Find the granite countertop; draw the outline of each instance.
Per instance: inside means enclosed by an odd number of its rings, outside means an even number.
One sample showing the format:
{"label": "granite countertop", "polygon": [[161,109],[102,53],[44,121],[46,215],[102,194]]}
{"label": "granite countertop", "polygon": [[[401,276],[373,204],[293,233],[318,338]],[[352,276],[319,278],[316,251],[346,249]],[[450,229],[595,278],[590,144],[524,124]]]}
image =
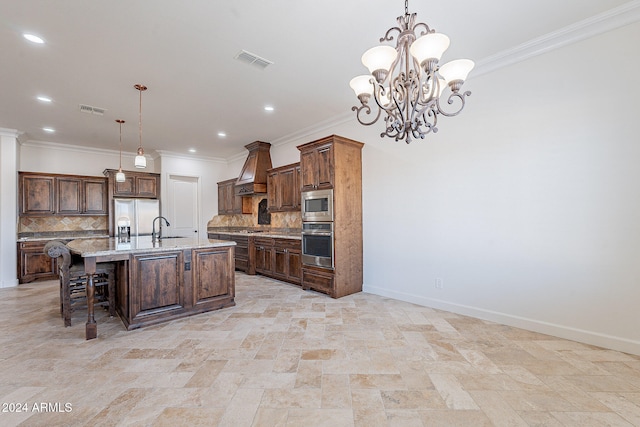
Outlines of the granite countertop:
{"label": "granite countertop", "polygon": [[73,240],[66,245],[73,252],[79,254],[83,257],[119,255],[141,252],[158,252],[196,248],[202,248],[232,246],[236,244],[235,242],[204,238],[164,238],[155,242],[152,241],[151,236],[143,236],[139,237],[133,237],[127,242],[123,242],[116,238],[101,238],[79,239]]}
{"label": "granite countertop", "polygon": [[233,228],[209,228],[208,233],[224,234],[246,236],[248,235],[258,237],[292,239],[301,240],[301,230],[297,229],[265,229]]}
{"label": "granite countertop", "polygon": [[49,241],[53,240],[68,241],[78,239],[84,239],[107,238],[109,234],[105,231],[94,232],[80,231],[64,231],[60,232],[44,232],[22,233],[18,233],[17,242],[40,241]]}

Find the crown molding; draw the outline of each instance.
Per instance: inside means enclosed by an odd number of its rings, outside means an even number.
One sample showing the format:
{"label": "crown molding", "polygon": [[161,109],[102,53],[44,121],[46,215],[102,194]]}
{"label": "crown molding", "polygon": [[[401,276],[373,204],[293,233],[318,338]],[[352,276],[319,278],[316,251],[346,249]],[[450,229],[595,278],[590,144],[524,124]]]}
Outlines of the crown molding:
{"label": "crown molding", "polygon": [[622,5],[555,31],[482,59],[478,63],[471,77],[477,77],[526,60],[551,51],[589,38],[635,22],[640,21],[640,0],[633,0]]}
{"label": "crown molding", "polygon": [[0,136],[11,137],[18,139],[22,134],[22,133],[15,129],[4,128],[0,127]]}
{"label": "crown molding", "polygon": [[305,128],[276,139],[272,143],[273,146],[278,146],[288,144],[295,141],[303,140],[312,135],[325,131],[331,131],[333,127],[346,123],[354,119],[353,113],[350,111],[347,113],[343,113],[339,115]]}
{"label": "crown molding", "polygon": [[186,160],[194,160],[207,161],[226,164],[228,160],[220,157],[212,157],[197,155],[190,155],[182,153],[178,153],[166,150],[155,150],[155,153],[157,153],[159,158],[170,158]]}
{"label": "crown molding", "polygon": [[[72,152],[83,153],[106,154],[119,154],[119,150],[106,149],[84,146],[73,145],[69,144],[57,143],[46,141],[28,140],[21,143],[20,145],[27,147],[44,148],[56,149],[56,150]],[[123,155],[125,154],[123,151]]]}

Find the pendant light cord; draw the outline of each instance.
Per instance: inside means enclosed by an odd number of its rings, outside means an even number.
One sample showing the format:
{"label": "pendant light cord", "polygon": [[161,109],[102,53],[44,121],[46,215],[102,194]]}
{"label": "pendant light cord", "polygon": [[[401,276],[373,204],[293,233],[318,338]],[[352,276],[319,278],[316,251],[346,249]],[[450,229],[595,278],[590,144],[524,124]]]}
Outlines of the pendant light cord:
{"label": "pendant light cord", "polygon": [[142,116],[142,106],[141,108],[142,102],[142,87],[140,87],[139,90],[139,148],[142,148],[142,128],[141,124]]}
{"label": "pendant light cord", "polygon": [[122,169],[122,124],[126,122],[125,121],[121,119],[116,119],[116,122],[118,122],[120,131],[118,132],[120,133],[119,138],[119,147],[120,151],[119,162],[119,171],[123,170]]}

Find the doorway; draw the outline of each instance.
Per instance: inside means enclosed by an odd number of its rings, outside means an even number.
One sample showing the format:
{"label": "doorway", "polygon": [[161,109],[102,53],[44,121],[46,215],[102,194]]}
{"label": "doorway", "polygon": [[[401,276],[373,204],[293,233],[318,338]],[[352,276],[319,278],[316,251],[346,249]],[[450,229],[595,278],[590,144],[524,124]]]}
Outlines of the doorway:
{"label": "doorway", "polygon": [[166,213],[172,226],[163,234],[174,236],[193,237],[198,237],[199,229],[199,177],[195,177],[175,175],[170,174],[167,181],[167,194],[168,200]]}

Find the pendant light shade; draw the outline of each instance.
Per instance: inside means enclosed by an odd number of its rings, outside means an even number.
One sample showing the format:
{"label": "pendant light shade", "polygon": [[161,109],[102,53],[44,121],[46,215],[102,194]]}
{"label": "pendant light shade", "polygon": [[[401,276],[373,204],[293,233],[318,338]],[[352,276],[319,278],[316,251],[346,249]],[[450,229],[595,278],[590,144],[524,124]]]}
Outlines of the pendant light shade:
{"label": "pendant light shade", "polygon": [[125,175],[123,171],[122,170],[122,164],[121,166],[122,160],[122,125],[126,121],[119,119],[114,120],[118,123],[119,123],[120,131],[119,143],[120,157],[119,167],[118,171],[115,176],[116,183],[117,182],[124,182],[125,180]]}
{"label": "pendant light shade", "polygon": [[144,155],[143,147],[139,147],[135,159],[134,164],[136,168],[146,168],[146,159]]}
{"label": "pendant light shade", "polygon": [[139,96],[139,145],[135,159],[134,164],[136,168],[146,168],[146,159],[144,155],[144,150],[142,144],[142,92],[148,89],[145,85],[137,84],[133,87],[138,90],[140,95]]}

